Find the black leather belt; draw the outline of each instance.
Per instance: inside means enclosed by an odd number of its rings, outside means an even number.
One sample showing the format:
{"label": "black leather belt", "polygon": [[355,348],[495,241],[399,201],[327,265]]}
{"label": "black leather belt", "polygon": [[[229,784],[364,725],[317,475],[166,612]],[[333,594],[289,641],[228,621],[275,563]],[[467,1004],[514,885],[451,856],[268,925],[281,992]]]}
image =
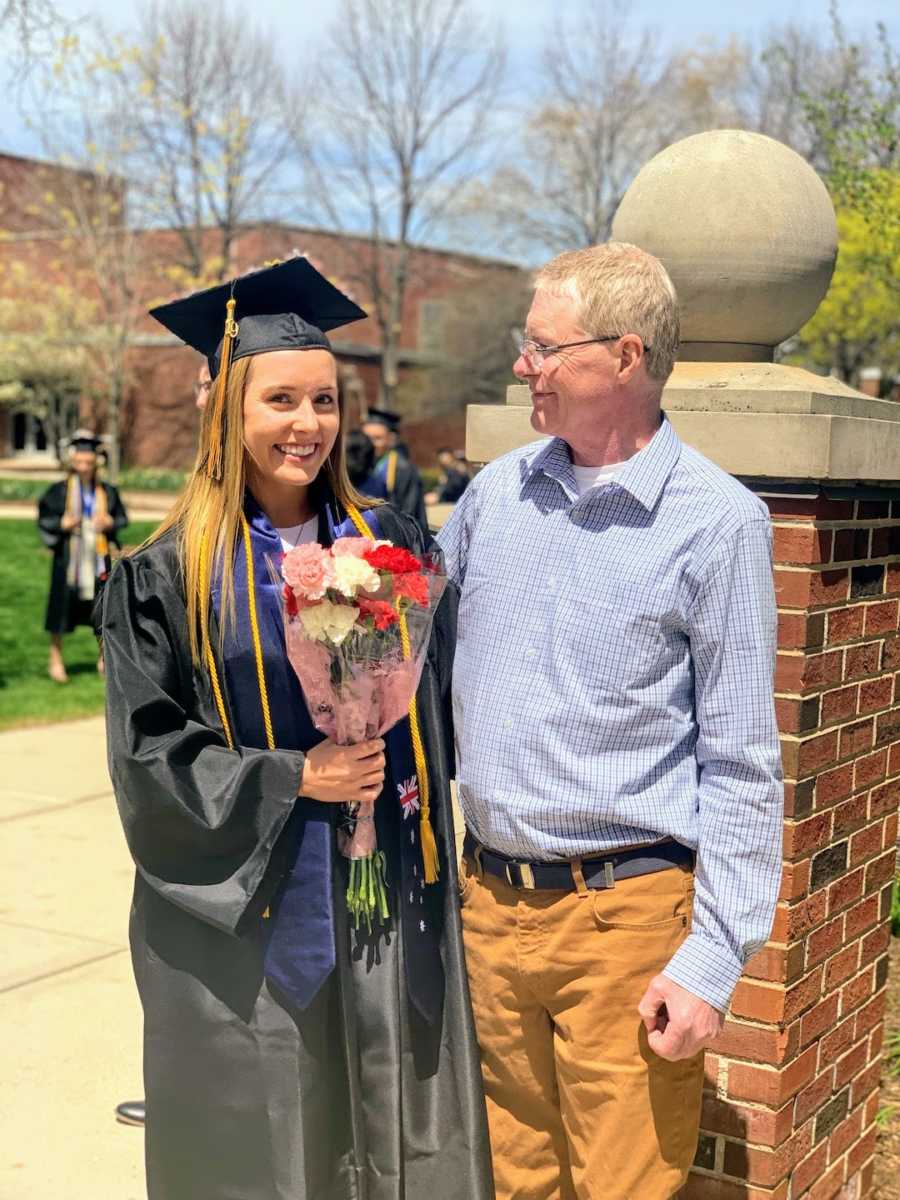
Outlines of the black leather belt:
{"label": "black leather belt", "polygon": [[669,869],[673,867],[694,868],[694,852],[672,839],[644,847],[606,854],[595,858],[554,862],[525,862],[512,859],[481,846],[468,831],[464,843],[464,856],[476,870],[496,876],[517,889],[578,890],[578,868],[585,884],[590,889],[612,888],[616,881]]}

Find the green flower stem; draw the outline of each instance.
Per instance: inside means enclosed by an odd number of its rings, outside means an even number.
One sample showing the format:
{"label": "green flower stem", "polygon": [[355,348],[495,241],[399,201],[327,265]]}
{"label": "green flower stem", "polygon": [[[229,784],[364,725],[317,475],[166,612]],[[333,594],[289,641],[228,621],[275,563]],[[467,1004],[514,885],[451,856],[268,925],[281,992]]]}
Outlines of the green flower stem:
{"label": "green flower stem", "polygon": [[365,923],[367,932],[372,932],[373,923],[384,924],[390,916],[386,885],[386,860],[383,852],[377,851],[371,855],[350,860],[349,877],[346,899],[349,912],[353,918],[355,928],[359,929],[361,921]]}

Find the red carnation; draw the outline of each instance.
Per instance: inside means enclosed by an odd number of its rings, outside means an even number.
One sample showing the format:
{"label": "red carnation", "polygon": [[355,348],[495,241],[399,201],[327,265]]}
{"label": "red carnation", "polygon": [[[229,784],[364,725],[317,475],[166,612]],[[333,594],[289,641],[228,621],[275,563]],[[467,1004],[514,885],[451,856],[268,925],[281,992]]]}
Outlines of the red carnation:
{"label": "red carnation", "polygon": [[284,588],[284,597],[286,609],[288,616],[292,618],[297,616],[299,611],[297,601],[293,591],[289,584],[285,583]]}
{"label": "red carnation", "polygon": [[406,574],[421,571],[423,563],[406,549],[390,545],[376,546],[364,555],[365,561],[376,570],[398,574]]}
{"label": "red carnation", "polygon": [[429,600],[429,590],[427,578],[419,573],[410,572],[394,576],[394,596],[405,598],[422,607],[427,607]]}
{"label": "red carnation", "polygon": [[398,620],[398,615],[394,607],[385,601],[370,599],[360,596],[356,601],[362,619],[371,616],[374,620],[376,629],[383,630],[387,628]]}

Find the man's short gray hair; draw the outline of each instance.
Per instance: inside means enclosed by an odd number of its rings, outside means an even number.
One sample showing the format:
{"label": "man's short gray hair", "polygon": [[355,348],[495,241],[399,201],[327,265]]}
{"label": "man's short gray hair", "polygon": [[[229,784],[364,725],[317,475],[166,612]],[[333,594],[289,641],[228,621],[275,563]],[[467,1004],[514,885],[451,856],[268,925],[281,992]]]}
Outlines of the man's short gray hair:
{"label": "man's short gray hair", "polygon": [[559,294],[571,295],[576,304],[579,323],[588,336],[638,334],[647,348],[646,363],[648,376],[663,384],[671,373],[679,345],[679,319],[677,298],[674,287],[662,263],[648,252],[628,243],[609,242],[587,248],[562,253],[539,270],[535,277],[535,287]]}

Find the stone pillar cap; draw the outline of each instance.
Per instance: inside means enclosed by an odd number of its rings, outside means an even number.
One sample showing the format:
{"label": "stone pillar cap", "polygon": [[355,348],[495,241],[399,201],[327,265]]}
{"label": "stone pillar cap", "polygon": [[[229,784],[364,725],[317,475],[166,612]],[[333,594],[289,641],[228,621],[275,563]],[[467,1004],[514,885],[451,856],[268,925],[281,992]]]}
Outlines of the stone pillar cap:
{"label": "stone pillar cap", "polygon": [[[792,149],[764,135],[741,130],[714,130],[683,139],[660,152],[641,170],[623,198],[612,224],[613,239],[633,243],[661,258],[674,282],[681,306],[681,335],[685,359],[727,357],[730,361],[772,359],[772,348],[796,332],[814,313],[829,286],[837,254],[837,227],[833,206],[823,182],[806,161]],[[729,343],[727,355],[713,355],[709,348],[711,343]],[[692,351],[692,343],[704,343],[702,350]]]}

